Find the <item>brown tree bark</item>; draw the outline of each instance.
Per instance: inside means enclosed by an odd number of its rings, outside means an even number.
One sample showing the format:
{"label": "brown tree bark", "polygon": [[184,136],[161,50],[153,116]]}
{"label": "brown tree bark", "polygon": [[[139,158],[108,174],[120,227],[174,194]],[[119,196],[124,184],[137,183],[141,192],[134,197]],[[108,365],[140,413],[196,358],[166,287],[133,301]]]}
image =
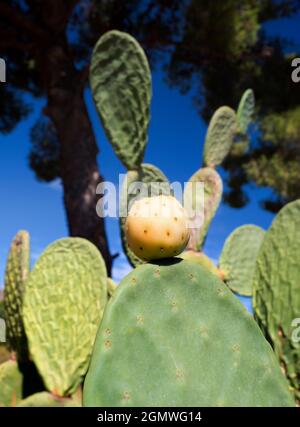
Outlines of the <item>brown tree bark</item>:
{"label": "brown tree bark", "polygon": [[106,263],[108,274],[111,274],[112,258],[109,249],[104,220],[97,215],[96,207],[99,197],[96,193],[96,187],[103,179],[98,169],[97,160],[98,149],[84,99],[85,76],[77,71],[73,64],[72,58],[67,55],[68,50],[66,45],[58,44],[50,49],[47,53],[43,67],[46,72],[44,77],[48,96],[48,104],[44,111],[51,119],[55,125],[60,143],[60,163],[61,175],[64,191],[64,202],[70,235],[86,238],[98,247]]}

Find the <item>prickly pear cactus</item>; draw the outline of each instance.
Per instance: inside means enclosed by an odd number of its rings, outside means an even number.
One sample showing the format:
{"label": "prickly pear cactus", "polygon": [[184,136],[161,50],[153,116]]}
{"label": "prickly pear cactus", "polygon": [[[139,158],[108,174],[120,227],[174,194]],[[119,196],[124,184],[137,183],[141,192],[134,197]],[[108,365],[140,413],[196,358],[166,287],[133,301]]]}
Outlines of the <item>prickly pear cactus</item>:
{"label": "prickly pear cactus", "polygon": [[18,369],[17,362],[12,360],[8,360],[0,365],[0,407],[7,407],[16,406],[21,399],[22,387],[22,376]]}
{"label": "prickly pear cactus", "polygon": [[229,153],[232,146],[234,134],[236,133],[237,125],[236,112],[227,106],[223,106],[216,110],[209,124],[206,136],[204,150],[204,162],[206,166],[214,167],[221,164],[225,158]]}
{"label": "prickly pear cactus", "polygon": [[81,405],[73,399],[69,398],[63,398],[55,396],[47,392],[41,392],[33,395],[21,401],[17,406],[20,407],[77,407]]}
{"label": "prickly pear cactus", "polygon": [[13,240],[8,257],[5,274],[4,300],[4,304],[7,332],[7,339],[9,346],[12,350],[17,352],[19,358],[26,357],[27,347],[22,317],[22,312],[23,296],[25,287],[25,283],[28,277],[30,269],[30,244],[28,232],[22,230],[17,233]]}
{"label": "prickly pear cactus", "polygon": [[76,390],[86,372],[96,333],[107,299],[107,278],[105,265],[100,253],[96,247],[86,240],[79,238],[65,238],[55,242],[48,247],[38,260],[27,281],[23,307],[24,323],[29,345],[30,352],[48,390],[57,396],[69,396]]}
{"label": "prickly pear cactus", "polygon": [[288,378],[296,398],[300,401],[300,345],[299,340],[300,294],[299,268],[300,264],[300,199],[285,206],[278,214],[267,232],[257,259],[256,268],[253,285],[254,296],[253,303],[256,318],[263,331],[273,347],[277,357]]}
{"label": "prickly pear cactus", "polygon": [[[132,266],[134,266],[144,263],[141,259],[132,252],[128,245],[126,237],[126,221],[127,215],[133,203],[137,198],[137,196],[142,197],[148,197],[160,194],[170,195],[170,185],[167,178],[160,169],[150,164],[142,164],[138,171],[129,171],[126,176],[123,183],[121,194],[120,209],[121,209],[120,222],[121,238],[124,252]],[[145,194],[140,192],[141,184],[147,184],[143,189],[147,191]]]}
{"label": "prickly pear cactus", "polygon": [[224,278],[226,283],[232,291],[244,296],[252,296],[253,280],[256,263],[256,259],[264,237],[265,233],[263,229],[254,225],[246,225],[237,228],[234,232],[230,234],[225,243],[222,251],[219,263],[220,270],[224,273]]}
{"label": "prickly pear cactus", "polygon": [[95,46],[92,57],[90,73],[90,82],[96,106],[107,135],[118,157],[128,169],[136,169],[142,162],[147,141],[147,134],[150,117],[150,103],[152,94],[150,69],[145,53],[136,40],[128,34],[113,30],[108,32],[101,37]]}
{"label": "prickly pear cactus", "polygon": [[[190,217],[191,235],[188,245],[188,249],[196,251],[202,250],[209,227],[222,199],[223,185],[222,179],[214,169],[206,167],[199,170],[190,178],[189,183],[186,187],[184,193],[184,205],[187,209]],[[204,184],[204,198],[200,198],[197,186],[199,182]]]}
{"label": "prickly pear cactus", "polygon": [[108,295],[109,299],[113,295],[117,288],[117,284],[110,278],[107,279],[107,285]]}
{"label": "prickly pear cactus", "polygon": [[255,99],[254,94],[252,89],[247,89],[244,93],[239,104],[237,112],[237,119],[238,131],[243,134],[246,134],[249,126],[253,118],[255,105]]}
{"label": "prickly pear cactus", "polygon": [[180,258],[199,264],[207,269],[212,273],[214,274],[222,280],[224,280],[224,277],[222,271],[218,269],[210,258],[202,252],[198,252],[190,250],[188,250],[179,255]]}
{"label": "prickly pear cactus", "polygon": [[187,261],[174,258],[163,262],[140,265],[124,279],[106,309],[97,337],[89,370],[85,381],[83,401],[84,406],[262,406],[293,406],[293,400],[288,390],[288,386],[272,351],[252,317],[248,314],[239,301],[221,281],[200,265]]}

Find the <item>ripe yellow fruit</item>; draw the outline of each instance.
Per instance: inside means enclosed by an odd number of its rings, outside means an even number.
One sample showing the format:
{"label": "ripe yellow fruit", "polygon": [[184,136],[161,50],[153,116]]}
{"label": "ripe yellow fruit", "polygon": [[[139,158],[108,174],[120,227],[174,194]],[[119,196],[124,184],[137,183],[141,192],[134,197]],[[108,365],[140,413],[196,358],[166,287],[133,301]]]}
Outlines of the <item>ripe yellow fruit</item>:
{"label": "ripe yellow fruit", "polygon": [[161,195],[155,197],[145,198],[135,201],[130,210],[127,218],[125,227],[127,241],[130,248],[138,257],[146,261],[164,258],[173,257],[181,253],[187,245],[190,235],[188,216],[185,210],[181,205],[174,197]]}

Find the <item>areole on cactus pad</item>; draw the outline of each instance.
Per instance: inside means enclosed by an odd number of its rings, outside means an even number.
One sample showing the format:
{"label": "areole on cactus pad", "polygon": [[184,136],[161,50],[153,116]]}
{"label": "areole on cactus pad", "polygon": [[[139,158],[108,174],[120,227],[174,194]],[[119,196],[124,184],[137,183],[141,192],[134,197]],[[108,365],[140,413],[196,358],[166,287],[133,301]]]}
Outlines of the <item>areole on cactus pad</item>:
{"label": "areole on cactus pad", "polygon": [[83,402],[85,406],[234,406],[293,406],[293,400],[288,390],[288,384],[282,373],[271,348],[263,336],[258,326],[239,301],[221,281],[204,268],[192,262],[174,258],[169,260],[141,265],[129,274],[121,283],[107,306],[97,336],[91,362],[84,386]]}

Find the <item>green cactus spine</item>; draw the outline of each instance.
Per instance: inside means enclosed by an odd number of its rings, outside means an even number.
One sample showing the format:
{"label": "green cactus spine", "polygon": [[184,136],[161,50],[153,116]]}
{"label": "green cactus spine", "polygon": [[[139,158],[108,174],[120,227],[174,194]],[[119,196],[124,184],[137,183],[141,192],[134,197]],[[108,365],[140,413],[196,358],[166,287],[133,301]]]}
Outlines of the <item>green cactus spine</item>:
{"label": "green cactus spine", "polygon": [[265,234],[263,229],[254,225],[245,225],[240,227],[239,227],[230,234],[224,245],[219,262],[219,266],[224,275],[225,282],[231,289],[233,291],[241,295],[248,296],[252,295],[253,280],[255,269],[257,256]]}
{"label": "green cactus spine", "polygon": [[89,370],[84,385],[83,402],[84,406],[285,406],[293,406],[293,400],[288,390],[288,385],[272,351],[252,317],[246,311],[238,300],[220,280],[198,264],[183,260],[173,259],[164,262],[145,264],[138,267],[125,278],[108,304],[98,333]]}
{"label": "green cactus spine", "polygon": [[18,359],[21,360],[27,357],[27,343],[25,335],[22,314],[23,296],[25,287],[25,283],[28,277],[30,269],[30,239],[27,231],[19,231],[14,238],[12,242],[7,261],[5,276],[4,299],[4,304],[7,332],[7,338],[10,349],[18,353]]}
{"label": "green cactus spine", "polygon": [[51,244],[39,258],[27,281],[23,307],[24,322],[26,334],[28,338],[30,352],[48,390],[59,397],[70,396],[77,388],[86,372],[96,333],[107,299],[107,276],[104,262],[97,248],[89,242],[80,238],[65,238]]}
{"label": "green cactus spine", "polygon": [[253,285],[254,290],[253,303],[256,319],[271,344],[280,363],[288,378],[296,399],[300,402],[300,346],[297,340],[297,324],[294,320],[299,318],[300,308],[300,286],[299,277],[300,255],[300,199],[285,206],[278,214],[267,232],[257,259],[256,268]]}
{"label": "green cactus spine", "polygon": [[134,38],[127,34],[115,30],[106,33],[100,38],[93,51],[90,74],[90,81],[95,103],[108,138],[121,162],[129,169],[137,169],[142,162],[147,141],[147,134],[150,117],[150,103],[152,94],[150,70],[146,56],[143,50]]}

